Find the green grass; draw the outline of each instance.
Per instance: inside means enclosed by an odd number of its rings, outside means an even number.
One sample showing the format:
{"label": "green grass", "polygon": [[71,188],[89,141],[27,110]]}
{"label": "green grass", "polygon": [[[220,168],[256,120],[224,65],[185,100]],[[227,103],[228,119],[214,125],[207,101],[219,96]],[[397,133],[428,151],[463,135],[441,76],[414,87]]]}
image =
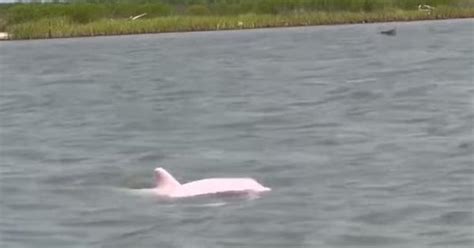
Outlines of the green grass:
{"label": "green grass", "polygon": [[415,10],[387,9],[381,11],[365,12],[352,12],[346,11],[330,12],[324,11],[287,14],[283,15],[257,14],[250,14],[226,16],[168,16],[132,21],[125,19],[102,19],[87,23],[77,23],[66,17],[46,18],[35,21],[8,26],[7,31],[15,39],[61,38],[70,37],[134,34],[145,33],[178,32],[196,31],[240,29],[263,28],[293,26],[301,26],[335,24],[404,21],[474,17],[474,8],[461,9],[449,7],[441,7],[430,13]]}
{"label": "green grass", "polygon": [[[38,38],[128,34],[141,33],[171,32],[209,30],[311,25],[414,20],[474,17],[474,0],[310,0],[73,0],[66,3],[34,4],[0,4],[0,32],[9,32],[14,39],[31,39]],[[418,4],[427,4],[437,8],[432,14],[417,11]],[[143,18],[133,21],[128,18],[143,13],[148,13]]]}
{"label": "green grass", "polygon": [[221,16],[238,15],[253,13],[258,14],[288,14],[296,12],[334,11],[369,12],[395,8],[406,10],[416,10],[418,4],[428,4],[432,6],[444,6],[464,8],[469,7],[474,7],[474,0],[421,0],[417,1],[411,0],[74,0],[66,3],[32,4],[0,4],[0,18],[9,25],[38,20],[44,18],[66,17],[77,23],[86,23],[96,21],[103,18],[111,18],[116,19],[125,18],[147,12],[146,18],[152,18],[173,15],[217,15]]}

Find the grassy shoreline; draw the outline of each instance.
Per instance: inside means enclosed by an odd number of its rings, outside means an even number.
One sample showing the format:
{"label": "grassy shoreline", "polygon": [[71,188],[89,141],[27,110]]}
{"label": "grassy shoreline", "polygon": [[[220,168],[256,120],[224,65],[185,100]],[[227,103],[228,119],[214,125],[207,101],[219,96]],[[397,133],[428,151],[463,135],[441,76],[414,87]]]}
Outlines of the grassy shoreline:
{"label": "grassy shoreline", "polygon": [[368,12],[351,12],[347,11],[325,12],[310,12],[272,15],[268,14],[250,14],[223,16],[166,16],[132,21],[128,19],[102,19],[84,24],[73,22],[64,17],[46,18],[35,21],[21,23],[7,26],[6,30],[12,40],[79,37],[121,35],[134,34],[180,32],[205,31],[286,27],[346,24],[403,21],[432,20],[463,18],[474,18],[474,8],[465,8],[441,7],[429,12],[414,10],[390,9]]}

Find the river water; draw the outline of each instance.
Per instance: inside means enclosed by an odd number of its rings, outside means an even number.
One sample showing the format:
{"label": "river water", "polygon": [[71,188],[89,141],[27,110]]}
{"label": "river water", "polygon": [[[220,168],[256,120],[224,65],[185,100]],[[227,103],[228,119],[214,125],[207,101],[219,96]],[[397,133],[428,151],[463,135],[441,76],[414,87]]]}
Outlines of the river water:
{"label": "river water", "polygon": [[[474,20],[330,26],[237,31],[189,33],[7,42],[0,43],[0,116],[1,132],[0,197],[0,243],[2,247],[163,247],[167,248],[264,247],[472,247],[474,243],[473,191],[474,55]],[[153,186],[153,169],[158,166],[166,168],[181,182],[210,177],[252,177],[274,190],[256,199],[227,199],[215,198],[168,201],[133,194],[131,189]],[[380,30],[397,27],[397,36],[379,35]]]}

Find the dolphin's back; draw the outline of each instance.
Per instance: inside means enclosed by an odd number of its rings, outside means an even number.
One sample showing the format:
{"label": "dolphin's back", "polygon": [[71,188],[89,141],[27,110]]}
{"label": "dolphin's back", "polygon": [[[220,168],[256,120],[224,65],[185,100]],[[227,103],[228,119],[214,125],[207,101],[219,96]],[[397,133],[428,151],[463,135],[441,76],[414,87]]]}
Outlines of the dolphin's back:
{"label": "dolphin's back", "polygon": [[214,194],[230,192],[260,192],[269,191],[270,189],[265,187],[260,184],[255,180],[251,178],[211,178],[209,179],[204,179],[183,184],[170,195],[173,197],[185,197],[201,195],[210,194]]}

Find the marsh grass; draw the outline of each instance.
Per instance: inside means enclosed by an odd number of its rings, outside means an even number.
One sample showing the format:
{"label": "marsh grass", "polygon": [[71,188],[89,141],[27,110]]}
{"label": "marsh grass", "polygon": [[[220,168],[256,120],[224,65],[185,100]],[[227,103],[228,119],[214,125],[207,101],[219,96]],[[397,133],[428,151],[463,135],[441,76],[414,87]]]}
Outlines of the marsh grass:
{"label": "marsh grass", "polygon": [[427,20],[453,18],[465,18],[474,16],[474,8],[463,9],[447,7],[441,7],[430,13],[413,10],[389,9],[373,12],[351,12],[347,11],[337,12],[314,12],[280,15],[258,14],[248,14],[232,16],[170,16],[132,21],[125,19],[103,19],[88,23],[77,23],[66,17],[52,18],[46,18],[35,21],[8,26],[7,31],[15,39],[61,38],[70,37],[135,34],[148,33],[202,31],[261,28],[337,24],[383,22],[400,21]]}
{"label": "marsh grass", "polygon": [[411,0],[71,0],[64,3],[32,4],[0,4],[0,19],[4,19],[6,23],[10,25],[39,20],[45,18],[57,18],[61,17],[70,18],[73,22],[84,23],[93,22],[105,18],[120,19],[138,15],[142,13],[147,13],[146,18],[152,18],[173,15],[199,15],[235,16],[252,13],[259,14],[288,14],[296,12],[334,11],[369,12],[395,8],[406,10],[416,10],[418,4],[426,4],[437,7],[444,6],[459,8],[474,7],[474,0],[421,0],[417,1]]}

